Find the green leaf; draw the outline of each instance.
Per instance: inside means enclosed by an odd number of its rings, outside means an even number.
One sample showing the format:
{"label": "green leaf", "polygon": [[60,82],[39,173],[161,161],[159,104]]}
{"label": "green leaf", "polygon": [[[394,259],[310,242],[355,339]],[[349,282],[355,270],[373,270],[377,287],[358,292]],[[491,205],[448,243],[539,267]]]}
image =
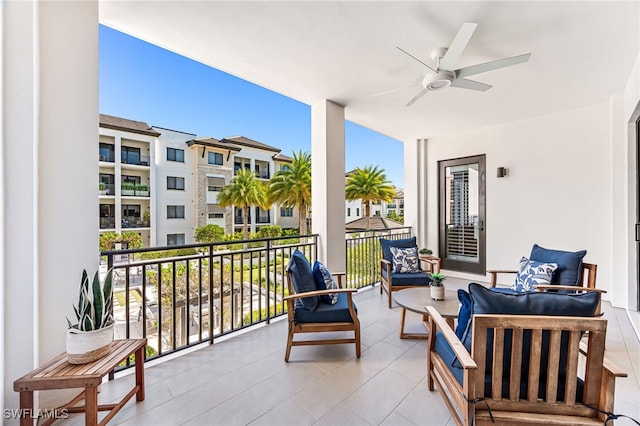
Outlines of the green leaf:
{"label": "green leaf", "polygon": [[93,310],[92,321],[94,326],[99,325],[99,321],[101,320],[104,307],[104,303],[102,291],[99,278],[99,273],[97,270],[93,279],[92,289],[93,291]]}

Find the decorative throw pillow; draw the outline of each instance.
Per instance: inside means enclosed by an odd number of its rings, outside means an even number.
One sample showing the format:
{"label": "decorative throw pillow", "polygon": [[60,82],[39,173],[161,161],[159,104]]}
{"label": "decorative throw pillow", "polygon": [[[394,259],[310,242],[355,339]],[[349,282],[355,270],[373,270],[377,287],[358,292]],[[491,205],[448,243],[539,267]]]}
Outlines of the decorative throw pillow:
{"label": "decorative throw pillow", "polygon": [[536,286],[541,284],[546,285],[550,284],[551,282],[554,271],[558,268],[558,264],[554,263],[547,263],[530,260],[523,256],[520,261],[517,275],[514,283],[511,287],[511,289],[517,292],[525,292],[534,291]]}
{"label": "decorative throw pillow", "polygon": [[581,276],[582,261],[588,251],[584,250],[573,252],[544,248],[534,243],[529,258],[536,261],[550,263],[554,263],[558,264],[558,268],[555,272],[552,280],[552,284],[569,285],[580,285],[579,280]]}
{"label": "decorative throw pillow", "polygon": [[[290,274],[293,287],[296,293],[303,293],[317,290],[316,283],[313,275],[311,266],[302,252],[298,250],[295,250],[292,255],[287,269]],[[312,296],[299,299],[306,310],[313,312],[317,307],[319,299],[317,296]]]}
{"label": "decorative throw pillow", "polygon": [[420,272],[418,252],[417,248],[402,248],[390,247],[393,258],[392,257],[393,272],[400,273],[413,273]]}
{"label": "decorative throw pillow", "polygon": [[[318,290],[333,289],[338,289],[339,287],[337,283],[330,272],[322,262],[315,261],[313,268],[313,273],[316,284]],[[329,304],[333,304],[337,303],[338,299],[338,293],[330,293],[332,294],[324,295],[320,296],[320,300],[325,303]]]}

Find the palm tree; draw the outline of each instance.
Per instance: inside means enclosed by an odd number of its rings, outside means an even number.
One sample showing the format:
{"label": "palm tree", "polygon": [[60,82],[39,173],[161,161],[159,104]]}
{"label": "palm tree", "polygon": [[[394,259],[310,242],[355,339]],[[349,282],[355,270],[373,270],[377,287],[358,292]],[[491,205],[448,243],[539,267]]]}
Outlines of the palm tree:
{"label": "palm tree", "polygon": [[309,153],[300,151],[293,153],[293,160],[290,167],[279,170],[270,181],[269,186],[269,201],[273,203],[280,203],[286,207],[294,207],[299,209],[299,225],[300,235],[307,235],[307,212],[311,202],[311,157]]}
{"label": "palm tree", "polygon": [[265,184],[257,178],[255,174],[251,170],[245,169],[239,169],[236,175],[230,184],[223,187],[218,196],[218,203],[221,207],[236,206],[242,208],[243,228],[243,239],[248,239],[248,224],[249,210],[251,206],[258,206],[264,208],[268,208],[267,192]]}
{"label": "palm tree", "polygon": [[387,179],[383,169],[379,170],[377,166],[366,166],[363,168],[357,168],[351,173],[347,177],[345,189],[345,198],[350,201],[361,199],[364,204],[364,211],[366,230],[370,228],[370,208],[371,202],[383,201],[388,202],[392,201],[396,194],[395,189]]}

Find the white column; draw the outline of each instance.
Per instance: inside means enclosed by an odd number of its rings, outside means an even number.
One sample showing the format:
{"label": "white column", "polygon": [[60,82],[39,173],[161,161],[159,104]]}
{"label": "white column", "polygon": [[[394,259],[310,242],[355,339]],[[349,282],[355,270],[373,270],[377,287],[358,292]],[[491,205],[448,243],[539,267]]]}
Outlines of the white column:
{"label": "white column", "polygon": [[[405,184],[404,193],[405,196],[404,201],[404,225],[413,227],[413,234],[417,236],[417,242],[419,247],[431,247],[428,242],[427,225],[427,195],[426,176],[427,166],[426,139],[418,139],[404,142],[404,180]],[[438,236],[434,235],[430,238],[433,242],[430,244],[434,246]],[[432,204],[437,205],[437,201],[434,197]]]}
{"label": "white column", "polygon": [[72,318],[71,304],[76,294],[82,270],[96,271],[98,263],[98,200],[95,189],[98,177],[97,147],[98,129],[98,3],[94,1],[72,2],[44,2],[24,1],[3,3],[2,99],[2,183],[4,190],[0,193],[4,217],[0,238],[2,245],[0,264],[0,292],[2,296],[2,392],[3,408],[19,408],[18,393],[13,391],[13,381],[65,349],[66,317]]}
{"label": "white column", "polygon": [[345,184],[345,140],[344,107],[327,100],[312,105],[311,114],[312,141],[311,145],[312,169],[312,232],[320,235],[318,256],[327,266],[331,271],[345,271],[346,265],[345,224],[344,220],[345,198],[344,194]]}

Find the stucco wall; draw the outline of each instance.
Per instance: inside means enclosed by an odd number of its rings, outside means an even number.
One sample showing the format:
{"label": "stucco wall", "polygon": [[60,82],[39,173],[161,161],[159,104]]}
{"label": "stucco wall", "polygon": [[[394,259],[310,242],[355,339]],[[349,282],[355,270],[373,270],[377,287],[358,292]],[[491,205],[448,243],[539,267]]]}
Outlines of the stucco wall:
{"label": "stucco wall", "polygon": [[[606,103],[483,129],[468,133],[431,139],[427,143],[427,200],[437,200],[437,161],[479,154],[486,154],[486,214],[487,268],[515,268],[521,256],[528,256],[534,242],[546,247],[570,250],[588,249],[585,260],[598,264],[598,287],[609,290],[611,286],[610,237],[611,228],[610,119],[610,104]],[[437,203],[426,204],[428,226],[427,245],[437,247]],[[510,173],[504,178],[496,178],[496,169],[499,165],[508,168]]]}

